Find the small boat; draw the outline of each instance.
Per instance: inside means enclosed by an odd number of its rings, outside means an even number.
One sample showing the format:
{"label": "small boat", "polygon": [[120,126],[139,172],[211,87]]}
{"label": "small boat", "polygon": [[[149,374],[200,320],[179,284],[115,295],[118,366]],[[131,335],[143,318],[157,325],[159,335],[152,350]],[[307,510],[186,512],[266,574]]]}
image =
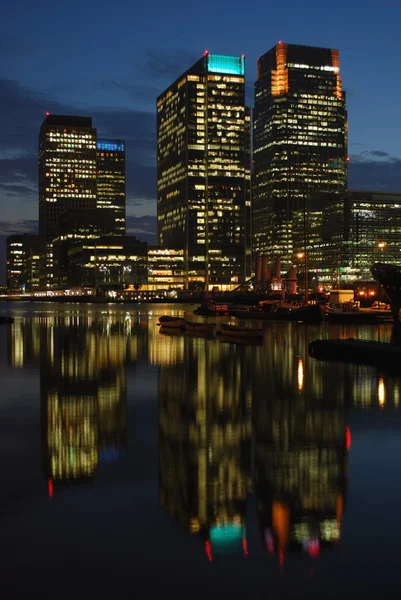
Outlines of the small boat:
{"label": "small boat", "polygon": [[327,318],[330,323],[351,323],[355,324],[359,323],[364,324],[378,323],[379,317],[378,313],[372,312],[368,310],[361,310],[358,302],[348,301],[336,303],[326,309],[326,314]]}
{"label": "small boat", "polygon": [[228,336],[233,336],[239,338],[246,338],[261,339],[263,336],[263,328],[240,327],[236,325],[225,324],[221,324],[217,332],[221,335]]}
{"label": "small boat", "polygon": [[167,327],[163,325],[162,325],[159,330],[160,334],[172,337],[177,336],[181,336],[183,332],[182,328],[175,327],[177,328],[171,327]]}
{"label": "small boat", "polygon": [[159,317],[159,325],[164,327],[167,328],[184,329],[186,321],[183,317],[179,317],[169,316],[166,315],[164,316]]}
{"label": "small boat", "polygon": [[213,323],[201,323],[197,322],[185,321],[185,330],[188,331],[194,332],[213,333],[215,328],[215,324]]}
{"label": "small boat", "polygon": [[310,356],[319,360],[332,360],[341,362],[370,365],[385,367],[399,366],[401,358],[401,346],[391,343],[382,342],[349,338],[350,339],[339,339],[317,340],[310,343],[308,347],[308,352]]}
{"label": "small boat", "polygon": [[294,306],[270,302],[259,306],[243,310],[234,310],[230,311],[230,315],[243,319],[263,320],[280,321],[290,321],[307,323],[318,323],[324,318],[324,313],[320,305]]}
{"label": "small boat", "polygon": [[13,317],[5,316],[0,316],[0,324],[12,324],[14,322],[14,318]]}

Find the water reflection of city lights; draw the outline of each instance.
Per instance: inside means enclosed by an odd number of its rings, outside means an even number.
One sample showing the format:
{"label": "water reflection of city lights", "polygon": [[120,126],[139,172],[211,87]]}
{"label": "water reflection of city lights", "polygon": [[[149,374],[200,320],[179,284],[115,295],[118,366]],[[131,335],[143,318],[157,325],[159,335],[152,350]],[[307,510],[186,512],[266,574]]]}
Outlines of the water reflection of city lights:
{"label": "water reflection of city lights", "polygon": [[386,399],[386,395],[384,381],[382,377],[379,378],[378,387],[378,400],[380,407],[384,407]]}
{"label": "water reflection of city lights", "polygon": [[298,387],[299,391],[302,391],[303,390],[304,378],[304,371],[303,362],[301,358],[299,358],[298,361],[298,368],[297,372],[298,376]]}

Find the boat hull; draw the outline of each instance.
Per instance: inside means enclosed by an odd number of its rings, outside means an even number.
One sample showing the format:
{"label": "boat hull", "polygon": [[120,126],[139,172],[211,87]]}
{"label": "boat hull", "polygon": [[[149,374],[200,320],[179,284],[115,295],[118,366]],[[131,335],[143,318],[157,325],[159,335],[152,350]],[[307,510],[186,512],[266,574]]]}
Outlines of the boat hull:
{"label": "boat hull", "polygon": [[332,339],[330,340],[316,340],[310,343],[308,349],[309,355],[314,358],[322,360],[332,360],[340,362],[371,365],[385,367],[396,367],[398,370],[401,359],[401,346],[395,344],[355,339]]}
{"label": "boat hull", "polygon": [[159,325],[165,328],[180,329],[184,329],[185,327],[185,319],[180,317],[175,318],[171,317],[160,317],[159,320]]}
{"label": "boat hull", "polygon": [[221,325],[218,331],[219,334],[227,337],[231,337],[251,339],[261,339],[263,336],[263,330],[261,329],[236,327],[236,326]]}
{"label": "boat hull", "polygon": [[322,309],[319,305],[314,305],[312,306],[302,307],[285,310],[274,310],[270,311],[258,310],[236,310],[230,311],[230,315],[240,318],[259,320],[284,321],[311,323],[320,323],[324,317],[324,313]]}
{"label": "boat hull", "polygon": [[185,330],[190,332],[205,333],[213,333],[215,328],[215,324],[207,323],[192,323],[187,321],[185,324]]}
{"label": "boat hull", "polygon": [[374,278],[382,287],[387,297],[388,297],[392,312],[396,319],[401,320],[401,267],[396,265],[383,263],[375,263],[372,268],[371,271]]}

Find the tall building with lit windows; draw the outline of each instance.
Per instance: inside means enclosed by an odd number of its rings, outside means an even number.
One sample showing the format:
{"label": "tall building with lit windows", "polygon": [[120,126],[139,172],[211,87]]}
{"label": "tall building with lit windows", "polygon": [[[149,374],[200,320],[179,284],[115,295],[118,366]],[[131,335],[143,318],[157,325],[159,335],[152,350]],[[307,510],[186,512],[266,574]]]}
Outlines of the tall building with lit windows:
{"label": "tall building with lit windows", "polygon": [[97,139],[97,208],[113,209],[115,213],[115,227],[113,233],[116,235],[125,235],[126,221],[125,157],[125,142],[120,140]]}
{"label": "tall building with lit windows", "polygon": [[280,255],[285,266],[294,263],[294,254],[298,249],[293,246],[292,216],[294,209],[303,209],[311,196],[317,193],[344,193],[347,189],[347,116],[345,98],[340,76],[338,50],[280,43],[258,59],[258,71],[255,86],[255,103],[253,125],[254,178],[253,201],[253,242],[255,252],[271,257]]}
{"label": "tall building with lit windows", "polygon": [[58,216],[67,209],[96,208],[97,200],[97,131],[92,126],[92,119],[88,117],[64,116],[47,114],[40,130],[39,141],[39,233],[44,244],[43,255],[41,285],[50,289],[52,282],[52,240],[56,237]]}
{"label": "tall building with lit windows", "polygon": [[245,106],[245,56],[224,56],[206,53],[200,59],[157,98],[158,226],[158,242],[161,247],[184,248],[189,287],[211,289],[215,287],[221,290],[232,289],[246,278],[246,241],[250,220],[247,216],[250,204],[250,113]]}

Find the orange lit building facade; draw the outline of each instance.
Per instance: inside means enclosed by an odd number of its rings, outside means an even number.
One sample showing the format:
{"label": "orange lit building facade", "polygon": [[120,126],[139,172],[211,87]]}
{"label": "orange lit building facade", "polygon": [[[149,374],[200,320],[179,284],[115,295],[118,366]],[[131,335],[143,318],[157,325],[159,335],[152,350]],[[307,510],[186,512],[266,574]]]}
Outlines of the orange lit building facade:
{"label": "orange lit building facade", "polygon": [[310,197],[317,193],[344,193],[347,189],[347,115],[339,68],[339,50],[280,43],[258,59],[258,72],[255,87],[255,104],[253,124],[254,161],[253,216],[253,235],[254,251],[272,257],[279,255],[286,266],[293,264],[294,253],[299,249],[294,247],[292,225],[293,211],[304,207]]}

